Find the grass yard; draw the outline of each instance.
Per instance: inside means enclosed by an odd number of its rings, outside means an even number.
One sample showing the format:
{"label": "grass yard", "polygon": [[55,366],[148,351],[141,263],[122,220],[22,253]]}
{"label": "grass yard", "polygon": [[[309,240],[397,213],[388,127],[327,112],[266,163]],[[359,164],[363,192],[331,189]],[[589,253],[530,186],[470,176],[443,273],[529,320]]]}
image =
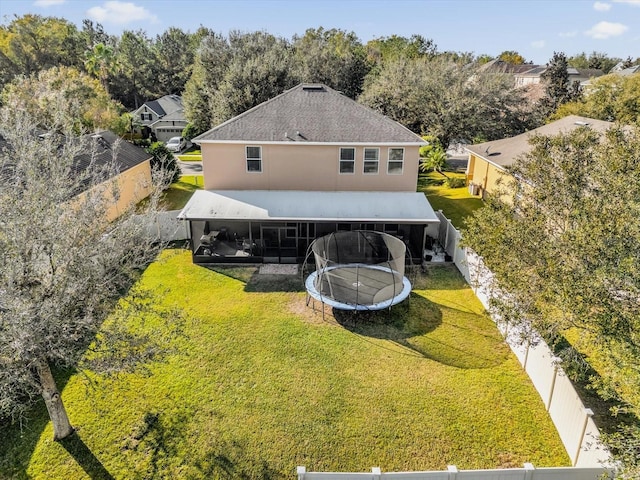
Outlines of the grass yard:
{"label": "grass yard", "polygon": [[161,478],[294,478],[296,465],[305,465],[309,471],[367,471],[378,465],[385,471],[443,469],[450,463],[462,468],[521,467],[526,460],[539,467],[569,465],[568,457],[536,391],[455,267],[433,267],[416,279],[410,300],[389,313],[325,316],[306,305],[299,276],[259,275],[254,267],[205,269],[192,264],[189,252],[169,249],[144,273],[141,283],[158,293],[157,302],[182,309],[187,318],[183,337],[175,341],[176,353],[163,362],[150,365],[151,376],[127,375],[114,382],[94,377],[91,387],[82,375],[69,375],[63,394],[72,423],[78,427],[78,437],[64,448],[51,440],[52,430],[43,407],[36,410],[22,433],[15,426],[5,430],[0,451],[0,477],[27,479],[108,478],[124,479]]}
{"label": "grass yard", "polygon": [[[471,214],[477,209],[483,206],[482,200],[469,194],[468,187],[462,187],[453,189],[448,187],[444,182],[446,178],[438,172],[430,172],[428,173],[420,173],[418,181],[418,192],[424,192],[434,210],[442,210],[446,217],[450,219],[455,227],[459,229],[464,226],[464,219]],[[465,177],[464,173],[449,172],[445,172],[447,176],[461,178]]]}
{"label": "grass yard", "polygon": [[182,209],[190,198],[194,191],[203,188],[203,177],[200,175],[182,175],[179,181],[171,185],[163,194],[163,204],[166,210],[175,210]]}
{"label": "grass yard", "polygon": [[202,157],[201,150],[196,146],[190,148],[183,153],[178,155],[177,156],[180,161],[186,161],[184,162],[193,161],[202,161]]}

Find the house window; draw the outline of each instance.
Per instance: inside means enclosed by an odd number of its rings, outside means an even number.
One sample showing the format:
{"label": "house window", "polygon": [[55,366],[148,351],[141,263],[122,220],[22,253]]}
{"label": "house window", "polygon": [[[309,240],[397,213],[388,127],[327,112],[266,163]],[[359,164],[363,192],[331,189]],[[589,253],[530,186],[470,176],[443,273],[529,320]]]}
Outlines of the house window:
{"label": "house window", "polygon": [[379,156],[379,148],[364,148],[364,174],[378,174]]}
{"label": "house window", "polygon": [[261,146],[246,146],[246,156],[247,172],[262,172],[262,167]]}
{"label": "house window", "polygon": [[403,174],[404,148],[389,148],[388,153],[388,165],[387,174]]}
{"label": "house window", "polygon": [[355,148],[340,148],[340,157],[339,170],[341,174],[353,174],[355,170]]}

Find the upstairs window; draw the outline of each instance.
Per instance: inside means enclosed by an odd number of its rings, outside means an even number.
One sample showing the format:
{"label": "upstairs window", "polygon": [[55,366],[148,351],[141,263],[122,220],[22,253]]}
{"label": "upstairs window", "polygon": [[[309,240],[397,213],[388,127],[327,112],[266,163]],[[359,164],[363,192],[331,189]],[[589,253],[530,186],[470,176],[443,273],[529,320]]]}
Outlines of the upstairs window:
{"label": "upstairs window", "polygon": [[364,148],[364,168],[363,172],[366,174],[377,174],[379,169],[379,148]]}
{"label": "upstairs window", "polygon": [[404,148],[389,148],[388,153],[388,163],[387,174],[403,174],[404,152]]}
{"label": "upstairs window", "polygon": [[350,148],[340,148],[340,153],[339,172],[342,174],[353,174],[355,171],[355,148],[348,147]]}
{"label": "upstairs window", "polygon": [[247,172],[262,172],[262,167],[261,146],[246,146],[246,158]]}

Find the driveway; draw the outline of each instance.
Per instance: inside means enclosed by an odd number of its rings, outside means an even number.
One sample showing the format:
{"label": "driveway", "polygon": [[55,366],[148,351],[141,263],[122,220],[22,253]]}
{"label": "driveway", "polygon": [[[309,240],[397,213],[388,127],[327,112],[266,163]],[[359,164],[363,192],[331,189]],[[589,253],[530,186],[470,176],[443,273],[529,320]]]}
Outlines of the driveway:
{"label": "driveway", "polygon": [[176,159],[177,163],[180,167],[181,171],[183,175],[202,175],[202,161],[194,161],[184,162]]}

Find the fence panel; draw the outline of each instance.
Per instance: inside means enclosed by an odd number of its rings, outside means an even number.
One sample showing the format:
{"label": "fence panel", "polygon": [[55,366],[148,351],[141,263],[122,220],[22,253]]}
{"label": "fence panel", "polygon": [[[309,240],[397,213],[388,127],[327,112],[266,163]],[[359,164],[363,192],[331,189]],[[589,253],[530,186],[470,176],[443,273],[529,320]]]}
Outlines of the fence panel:
{"label": "fence panel", "polygon": [[[585,408],[574,387],[554,361],[554,356],[545,342],[540,339],[535,340],[535,345],[523,345],[517,328],[501,325],[499,319],[493,318],[506,340],[523,366],[546,406],[573,464],[593,468],[600,473],[582,471],[575,469],[560,473],[547,472],[550,476],[540,477],[540,471],[536,470],[534,479],[561,478],[568,480],[597,478],[603,471],[602,465],[610,462],[610,453],[597,441],[600,437],[598,429],[589,416],[590,410]],[[466,249],[463,256],[458,252],[460,239],[459,233],[439,210],[437,214],[441,222],[439,242],[455,250],[446,250],[454,259],[456,265],[484,306],[488,309],[491,296],[496,294],[491,288],[492,274],[476,254]],[[449,241],[450,235],[455,235],[456,242],[452,245]],[[463,478],[458,475],[457,479]]]}

